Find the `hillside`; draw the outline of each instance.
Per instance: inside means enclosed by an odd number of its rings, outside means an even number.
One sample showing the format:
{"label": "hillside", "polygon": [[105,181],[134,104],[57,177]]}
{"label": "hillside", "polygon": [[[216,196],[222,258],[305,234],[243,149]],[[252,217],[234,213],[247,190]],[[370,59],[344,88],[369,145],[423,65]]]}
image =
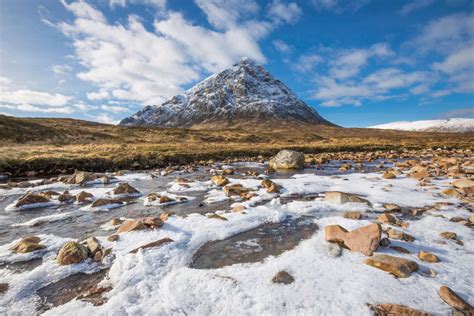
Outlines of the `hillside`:
{"label": "hillside", "polygon": [[184,163],[210,159],[230,159],[241,157],[271,156],[280,149],[293,148],[307,152],[342,151],[366,151],[379,149],[421,148],[441,146],[460,148],[471,148],[474,141],[474,133],[460,134],[422,133],[367,129],[349,129],[316,124],[283,124],[275,126],[257,125],[247,128],[215,130],[204,130],[118,126],[68,119],[19,118],[0,115],[0,173],[8,172],[14,175],[23,175],[29,171],[38,171],[42,173],[57,173],[79,169],[99,171],[121,169],[142,169],[163,166],[173,163]]}

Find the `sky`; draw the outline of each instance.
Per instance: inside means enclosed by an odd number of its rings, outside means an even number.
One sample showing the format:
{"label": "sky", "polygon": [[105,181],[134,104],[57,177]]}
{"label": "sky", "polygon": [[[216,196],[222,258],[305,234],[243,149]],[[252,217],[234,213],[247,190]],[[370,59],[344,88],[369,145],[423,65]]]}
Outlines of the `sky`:
{"label": "sky", "polygon": [[291,88],[299,97],[330,121],[345,127],[364,127],[393,121],[450,118],[474,118],[474,0],[292,0],[107,0],[85,1],[57,0],[0,0],[0,113],[24,117],[69,117],[114,124],[149,104],[159,104],[191,87],[205,78],[230,66],[243,57],[252,58]]}

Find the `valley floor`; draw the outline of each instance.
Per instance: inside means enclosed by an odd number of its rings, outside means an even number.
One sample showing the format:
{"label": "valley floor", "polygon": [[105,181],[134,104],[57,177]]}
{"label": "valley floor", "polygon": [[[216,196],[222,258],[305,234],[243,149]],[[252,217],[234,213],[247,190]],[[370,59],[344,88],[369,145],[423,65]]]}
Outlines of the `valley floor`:
{"label": "valley floor", "polygon": [[[453,189],[453,180],[472,178],[473,156],[471,151],[425,151],[424,156],[412,158],[387,153],[384,158],[363,154],[356,161],[339,158],[316,162],[317,157],[308,157],[308,168],[294,171],[266,173],[267,164],[262,162],[213,163],[206,166],[178,167],[152,171],[109,174],[106,183],[104,177],[94,176],[82,186],[67,183],[64,177],[46,183],[36,180],[27,188],[13,184],[0,190],[0,262],[0,283],[9,285],[0,298],[0,313],[35,314],[39,309],[49,315],[115,315],[119,314],[172,315],[215,315],[230,314],[273,315],[279,314],[326,315],[372,315],[371,307],[386,303],[403,305],[437,315],[449,315],[453,309],[437,294],[441,286],[448,286],[469,304],[474,305],[474,284],[473,207],[472,192]],[[18,198],[26,192],[66,191],[73,197],[84,191],[93,194],[93,200],[114,198],[118,183],[127,183],[140,192],[121,197],[125,202],[96,207],[90,204],[65,204],[53,195],[50,206],[36,209],[19,209]],[[372,257],[327,242],[326,226],[340,225],[349,231],[375,223],[380,223],[386,240],[379,245]],[[82,240],[95,235],[102,248],[111,250],[100,263],[89,257],[78,264],[62,265],[57,264],[57,252],[68,240]],[[417,269],[406,277],[399,277],[364,263],[367,258],[375,258],[383,254],[416,262]],[[126,219],[138,219],[145,217],[159,216],[165,222],[161,227],[147,228],[120,233],[115,241],[109,238]],[[12,253],[11,249],[23,236],[35,234],[47,248],[27,253]],[[336,191],[364,199],[343,203],[330,199],[327,193]],[[216,184],[217,179],[224,179],[244,194],[229,195],[229,189]],[[419,259],[419,251],[426,251],[437,256],[440,262],[429,262]],[[264,179],[270,179],[279,189],[270,194],[263,184]],[[81,276],[77,279],[67,279],[82,272],[96,277]],[[287,272],[279,281],[273,277],[281,271]],[[445,231],[456,233],[452,239],[446,239]],[[153,192],[168,199],[153,200]],[[152,242],[149,248],[131,251]],[[105,278],[94,273],[105,270]],[[402,232],[397,238],[390,230]],[[224,178],[209,178],[220,173]]]}

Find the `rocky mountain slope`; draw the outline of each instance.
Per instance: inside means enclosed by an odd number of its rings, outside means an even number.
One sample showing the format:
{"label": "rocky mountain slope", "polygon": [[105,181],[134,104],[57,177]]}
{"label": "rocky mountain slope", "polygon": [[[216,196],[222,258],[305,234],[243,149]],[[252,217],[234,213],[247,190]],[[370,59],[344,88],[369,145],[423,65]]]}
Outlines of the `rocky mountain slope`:
{"label": "rocky mountain slope", "polygon": [[402,121],[372,126],[368,128],[385,129],[389,129],[407,131],[413,131],[436,132],[448,132],[457,133],[474,132],[474,119],[451,118],[453,119],[434,120],[408,121]]}
{"label": "rocky mountain slope", "polygon": [[171,127],[183,127],[212,126],[224,128],[255,121],[264,122],[280,121],[285,122],[299,122],[330,125],[332,124],[320,116],[317,112],[302,101],[284,84],[275,78],[261,66],[256,64],[250,59],[244,58],[230,68],[212,76],[197,84],[183,94],[174,97],[160,105],[147,106],[135,114],[121,121],[120,125],[133,125]]}

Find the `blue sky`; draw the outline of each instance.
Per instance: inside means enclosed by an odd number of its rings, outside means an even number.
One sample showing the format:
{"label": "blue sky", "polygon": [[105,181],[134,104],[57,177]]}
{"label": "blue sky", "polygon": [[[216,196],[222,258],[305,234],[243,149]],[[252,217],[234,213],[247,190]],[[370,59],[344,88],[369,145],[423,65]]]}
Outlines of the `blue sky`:
{"label": "blue sky", "polygon": [[100,0],[93,1],[25,0],[20,1],[0,0],[0,113],[17,116],[52,117],[70,117],[112,123],[132,114],[147,104],[158,104],[190,87],[211,74],[226,68],[244,56],[255,59],[294,90],[297,95],[328,119],[340,125],[361,127],[394,121],[462,117],[474,118],[474,0],[422,0],[404,1],[346,0],[268,1],[246,0]]}

